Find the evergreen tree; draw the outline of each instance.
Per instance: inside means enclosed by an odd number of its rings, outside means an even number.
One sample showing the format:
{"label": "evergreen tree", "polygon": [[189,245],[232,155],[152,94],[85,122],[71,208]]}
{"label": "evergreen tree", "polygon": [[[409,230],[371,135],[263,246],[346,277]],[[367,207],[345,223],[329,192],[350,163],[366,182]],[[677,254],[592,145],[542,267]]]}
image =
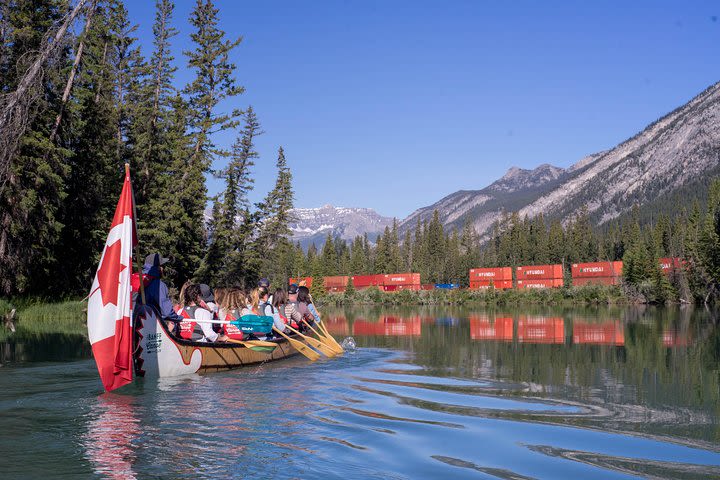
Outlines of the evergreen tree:
{"label": "evergreen tree", "polygon": [[[236,67],[229,59],[230,52],[241,42],[241,38],[228,41],[225,32],[218,28],[218,10],[211,0],[197,0],[189,22],[196,28],[191,37],[196,49],[184,52],[188,59],[188,66],[196,72],[195,79],[183,90],[188,100],[188,115],[192,152],[184,169],[179,187],[184,206],[195,221],[188,247],[192,252],[204,250],[205,234],[203,215],[206,199],[206,192],[203,175],[209,171],[215,157],[228,157],[229,153],[217,148],[212,138],[214,134],[236,127],[242,114],[240,110],[234,109],[229,112],[217,112],[220,103],[243,93],[244,89],[236,84],[234,75]],[[241,198],[235,199],[231,197],[223,199],[225,207],[231,206],[231,210],[223,212],[225,224],[215,232],[218,238],[226,233],[227,223],[235,222],[232,209],[243,203]],[[243,261],[243,255],[231,253],[234,258],[231,275],[235,274],[238,266],[238,256]],[[231,170],[232,182],[238,182],[237,171]],[[195,196],[190,196],[187,191],[188,182],[193,188]],[[214,266],[205,264],[200,272],[207,271]],[[239,232],[247,231],[248,215],[244,221],[245,226]]]}
{"label": "evergreen tree", "polygon": [[[64,84],[65,75],[62,69],[69,58],[64,50],[57,62],[46,67],[35,110],[39,112],[20,139],[18,151],[8,169],[6,179],[0,174],[0,272],[0,294],[13,294],[54,288],[52,284],[46,283],[56,263],[56,248],[63,226],[61,208],[66,199],[65,180],[69,172],[65,161],[68,151],[57,147],[48,141],[49,128],[59,109],[60,85]],[[44,35],[65,13],[66,3],[58,0],[33,1],[2,4],[2,50],[0,58],[0,93],[6,94],[16,89],[22,73],[26,71],[41,45]]]}

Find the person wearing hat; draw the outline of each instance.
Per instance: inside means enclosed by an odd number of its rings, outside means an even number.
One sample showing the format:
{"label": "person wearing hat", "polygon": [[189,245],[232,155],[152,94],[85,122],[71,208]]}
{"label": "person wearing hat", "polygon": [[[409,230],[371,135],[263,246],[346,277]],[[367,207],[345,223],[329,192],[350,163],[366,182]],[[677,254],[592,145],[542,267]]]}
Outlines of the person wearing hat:
{"label": "person wearing hat", "polygon": [[[266,278],[261,278],[258,282],[258,288],[265,288],[266,291],[270,292],[270,281]],[[272,304],[273,302],[273,295],[271,292],[268,299],[268,303]]]}
{"label": "person wearing hat", "polygon": [[293,283],[288,288],[288,298],[287,302],[285,306],[285,315],[289,320],[294,321],[297,325],[301,325],[302,316],[298,310],[298,292],[299,288],[298,285]]}
{"label": "person wearing hat", "polygon": [[162,281],[163,271],[163,265],[171,260],[156,253],[147,256],[143,268],[144,278],[150,282],[145,287],[145,299],[147,305],[155,307],[160,313],[162,320],[175,322],[176,330],[183,318],[174,311],[172,301],[169,297],[168,288],[166,284]]}
{"label": "person wearing hat", "polygon": [[219,308],[215,301],[214,295],[212,290],[210,286],[206,284],[200,284],[201,299],[205,304],[210,312],[217,318]]}

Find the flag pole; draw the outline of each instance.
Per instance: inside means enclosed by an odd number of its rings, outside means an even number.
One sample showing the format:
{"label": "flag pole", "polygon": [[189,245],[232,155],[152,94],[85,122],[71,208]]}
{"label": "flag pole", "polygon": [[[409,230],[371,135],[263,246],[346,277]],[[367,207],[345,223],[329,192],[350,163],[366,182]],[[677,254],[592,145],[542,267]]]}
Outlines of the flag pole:
{"label": "flag pole", "polygon": [[[137,260],[136,266],[138,271],[139,279],[139,288],[141,296],[142,305],[146,305],[146,300],[144,288],[144,282],[142,268],[140,262],[140,257],[138,253],[138,248],[136,244],[133,248],[134,249]],[[130,182],[132,198],[133,216],[133,229],[136,236],[137,236],[137,215],[135,199],[134,194],[134,189],[132,186],[132,182]],[[129,163],[125,163],[125,169],[126,175],[129,179],[130,171],[130,167]]]}

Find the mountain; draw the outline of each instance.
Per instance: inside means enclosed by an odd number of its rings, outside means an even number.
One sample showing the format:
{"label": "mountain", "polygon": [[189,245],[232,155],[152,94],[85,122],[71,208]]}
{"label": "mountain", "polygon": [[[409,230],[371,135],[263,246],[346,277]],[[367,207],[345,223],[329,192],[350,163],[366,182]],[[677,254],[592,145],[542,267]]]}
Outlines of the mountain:
{"label": "mountain", "polygon": [[720,82],[710,87],[689,102],[653,123],[637,134],[614,148],[585,157],[567,169],[544,164],[533,170],[526,170],[513,167],[499,180],[480,190],[458,191],[429,206],[418,209],[400,224],[400,231],[414,227],[418,219],[429,221],[436,209],[445,228],[458,229],[469,221],[477,232],[484,236],[488,234],[495,221],[501,219],[504,212],[518,211],[520,215],[532,217],[542,213],[548,218],[559,218],[566,222],[585,204],[594,223],[600,225],[624,215],[636,204],[647,209],[672,204],[680,191],[701,195],[709,177],[720,173]]}
{"label": "mountain", "polygon": [[295,242],[299,241],[304,249],[314,243],[318,247],[322,246],[328,233],[331,232],[333,236],[352,241],[356,236],[367,233],[370,239],[374,241],[378,234],[382,233],[386,226],[391,226],[394,219],[382,216],[370,208],[353,208],[335,207],[329,204],[319,208],[295,209],[291,212],[294,219],[289,226],[292,232],[291,239]]}

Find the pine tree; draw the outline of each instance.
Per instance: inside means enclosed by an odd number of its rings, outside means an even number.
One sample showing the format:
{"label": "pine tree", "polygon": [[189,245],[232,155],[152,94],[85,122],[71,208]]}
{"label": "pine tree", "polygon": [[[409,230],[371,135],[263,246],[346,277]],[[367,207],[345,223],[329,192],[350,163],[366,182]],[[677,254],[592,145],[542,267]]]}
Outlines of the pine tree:
{"label": "pine tree", "polygon": [[[196,30],[190,35],[196,49],[184,52],[188,59],[188,66],[196,71],[196,78],[183,90],[188,100],[188,113],[192,151],[183,173],[179,187],[184,206],[196,223],[196,227],[192,228],[190,251],[203,251],[205,239],[203,216],[206,198],[206,190],[203,175],[208,172],[216,156],[227,157],[229,153],[217,148],[212,138],[214,134],[236,127],[242,114],[240,110],[234,109],[229,112],[218,112],[219,104],[243,93],[244,89],[236,84],[234,75],[236,67],[229,59],[229,54],[241,42],[241,38],[227,41],[225,32],[218,28],[218,11],[211,0],[198,0],[191,15],[190,22]],[[233,209],[223,212],[225,222],[236,222]],[[241,199],[225,198],[224,205],[240,206]],[[192,187],[194,196],[188,195],[188,182]],[[244,220],[245,225],[240,231],[247,230],[247,215]],[[238,268],[238,259],[235,257],[233,269]],[[218,236],[226,232],[219,228]],[[238,172],[232,171],[231,176],[236,177]],[[240,261],[244,260],[240,254]]]}
{"label": "pine tree", "polygon": [[[64,159],[69,152],[48,142],[49,128],[59,109],[60,85],[64,85],[65,77],[62,67],[69,58],[66,52],[60,52],[56,63],[46,67],[37,102],[34,108],[38,113],[20,139],[18,151],[8,168],[6,178],[0,174],[0,272],[0,294],[14,294],[53,288],[51,284],[45,283],[54,269],[56,259],[55,252],[63,226],[61,209],[66,198],[65,180],[69,172]],[[44,35],[65,14],[66,2],[53,0],[31,2],[19,2],[15,5],[2,4],[3,41],[0,62],[0,92],[6,93],[14,91],[41,45]]]}

